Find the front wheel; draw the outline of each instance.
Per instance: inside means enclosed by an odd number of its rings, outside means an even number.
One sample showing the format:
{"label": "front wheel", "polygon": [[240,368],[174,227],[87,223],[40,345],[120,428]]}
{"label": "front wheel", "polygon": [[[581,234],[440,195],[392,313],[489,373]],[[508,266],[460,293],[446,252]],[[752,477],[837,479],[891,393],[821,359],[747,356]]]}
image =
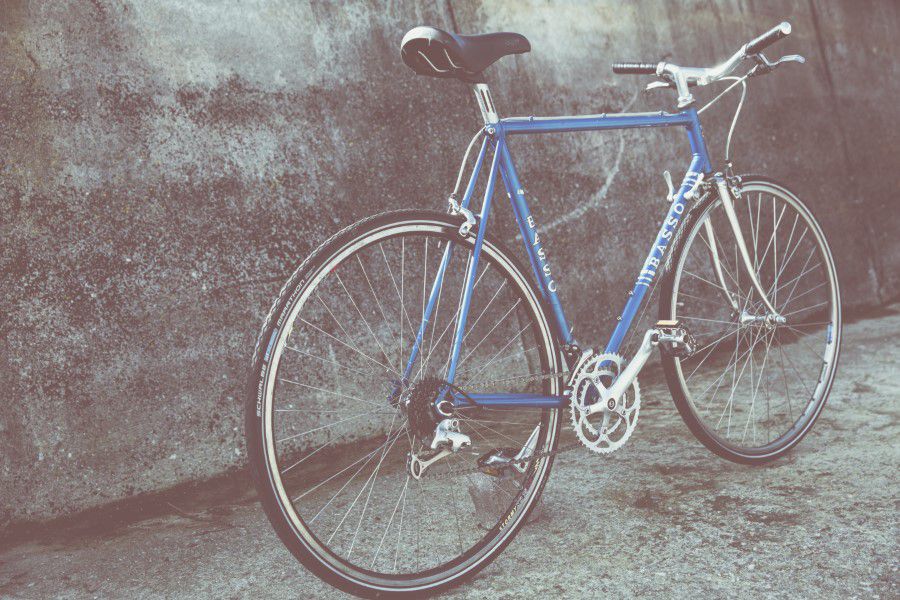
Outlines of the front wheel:
{"label": "front wheel", "polygon": [[[254,359],[245,427],[251,466],[264,509],[283,542],[304,565],[327,582],[350,593],[368,597],[429,595],[468,579],[495,558],[525,522],[549,476],[560,428],[558,409],[497,409],[462,407],[454,409],[454,427],[471,438],[471,445],[418,472],[414,460],[435,436],[430,405],[397,397],[397,386],[418,391],[417,383],[448,378],[449,351],[460,309],[461,290],[472,253],[472,239],[459,236],[459,219],[429,211],[403,211],[375,216],[348,227],[317,249],[291,276],[266,321]],[[540,378],[540,374],[559,371],[559,353],[537,293],[522,268],[495,241],[484,240],[454,382],[462,389],[498,385],[497,391],[560,394],[560,380]],[[514,453],[527,446],[536,458],[502,479],[476,470],[479,458],[511,447]],[[411,352],[423,320],[425,327],[417,355]],[[442,267],[445,274],[439,287],[433,281]]]}
{"label": "front wheel", "polygon": [[765,177],[744,177],[734,206],[756,275],[779,316],[770,315],[752,284],[720,198],[711,193],[688,213],[676,239],[661,284],[659,319],[678,320],[697,338],[695,353],[682,358],[666,352],[662,358],[667,383],[680,414],[696,437],[716,454],[737,462],[755,464],[772,460],[791,450],[810,430],[825,405],[837,368],[841,336],[841,305],[834,262],[823,232],[808,208],[787,188]]}

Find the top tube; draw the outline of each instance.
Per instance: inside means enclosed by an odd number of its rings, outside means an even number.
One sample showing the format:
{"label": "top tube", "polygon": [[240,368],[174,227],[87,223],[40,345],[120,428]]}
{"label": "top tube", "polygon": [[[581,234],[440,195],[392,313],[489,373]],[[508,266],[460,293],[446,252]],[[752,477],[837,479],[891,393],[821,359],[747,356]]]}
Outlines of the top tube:
{"label": "top tube", "polygon": [[686,110],[675,113],[661,111],[653,112],[622,113],[570,116],[540,117],[520,117],[504,118],[489,126],[496,126],[502,134],[516,135],[521,134],[554,133],[642,128],[653,128],[683,126],[687,129],[692,152],[696,156],[700,158],[699,168],[706,174],[712,170],[696,108],[691,107]]}
{"label": "top tube", "polygon": [[519,117],[505,118],[500,120],[505,132],[511,134],[570,132],[613,129],[626,129],[630,128],[686,126],[692,125],[694,121],[688,111],[676,113],[667,113],[663,111],[655,112],[623,113],[571,116],[543,117]]}

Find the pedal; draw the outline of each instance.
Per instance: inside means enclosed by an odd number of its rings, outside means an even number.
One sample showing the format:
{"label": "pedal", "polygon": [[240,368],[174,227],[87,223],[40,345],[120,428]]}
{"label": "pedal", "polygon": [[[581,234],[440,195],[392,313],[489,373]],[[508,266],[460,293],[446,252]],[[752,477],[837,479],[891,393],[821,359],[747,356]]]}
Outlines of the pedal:
{"label": "pedal", "polygon": [[655,326],[659,334],[657,342],[664,352],[672,356],[679,358],[685,358],[690,356],[697,350],[697,344],[695,339],[688,329],[677,320],[659,320]]}
{"label": "pedal", "polygon": [[505,447],[503,448],[496,448],[482,455],[477,461],[477,466],[482,473],[501,479],[507,479],[521,474],[525,469],[516,461],[517,449]]}

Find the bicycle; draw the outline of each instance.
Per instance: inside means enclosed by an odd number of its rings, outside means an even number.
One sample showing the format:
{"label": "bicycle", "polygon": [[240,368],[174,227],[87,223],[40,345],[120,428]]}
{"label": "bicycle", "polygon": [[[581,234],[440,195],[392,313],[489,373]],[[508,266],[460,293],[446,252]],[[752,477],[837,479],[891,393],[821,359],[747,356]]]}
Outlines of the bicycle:
{"label": "bicycle", "polygon": [[[335,587],[363,596],[431,594],[461,583],[491,563],[522,527],[538,500],[557,454],[564,409],[580,446],[602,455],[619,449],[633,433],[640,410],[639,371],[658,348],[668,388],[688,429],[712,452],[738,463],[761,464],[786,454],[807,434],[823,409],[836,372],[841,338],[840,298],[833,260],[823,233],[809,209],[785,186],[763,176],[733,174],[729,145],[751,78],[804,58],[794,55],[771,62],[761,52],[791,32],[784,22],[745,45],[720,65],[706,69],[666,63],[614,63],[615,73],[656,76],[647,89],[670,89],[677,93],[677,111],[549,117],[500,118],[482,72],[499,58],[531,50],[525,37],[511,32],[464,37],[425,26],[408,31],[401,44],[401,59],[418,74],[472,83],[484,123],[467,147],[447,211],[407,210],[384,213],[357,222],[331,237],[293,272],[266,318],[254,354],[246,422],[249,458],[263,507],[280,538],[302,564]],[[682,127],[692,152],[689,166],[677,190],[669,181],[668,211],[603,353],[580,346],[567,320],[558,295],[559,286],[510,154],[508,139],[518,135],[645,127]],[[728,133],[724,164],[714,170],[706,147],[698,115],[738,85],[742,94]],[[486,231],[498,178],[511,204],[528,265]],[[650,287],[660,273],[657,323],[648,329],[630,359],[617,354]],[[721,81],[733,83],[699,110],[691,89]],[[490,157],[480,210],[473,207],[476,185]],[[461,187],[473,150],[480,144],[466,187]],[[731,75],[742,65],[750,66],[743,75]],[[494,504],[475,508],[487,496]]]}

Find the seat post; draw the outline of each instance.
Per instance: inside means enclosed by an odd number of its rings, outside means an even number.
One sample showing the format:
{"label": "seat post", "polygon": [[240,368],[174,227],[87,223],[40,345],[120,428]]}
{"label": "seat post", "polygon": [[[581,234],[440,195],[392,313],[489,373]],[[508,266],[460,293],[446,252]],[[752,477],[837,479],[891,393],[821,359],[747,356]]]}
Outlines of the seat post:
{"label": "seat post", "polygon": [[475,96],[482,114],[485,125],[490,125],[499,122],[499,117],[496,111],[489,88],[486,83],[475,83],[474,88]]}

